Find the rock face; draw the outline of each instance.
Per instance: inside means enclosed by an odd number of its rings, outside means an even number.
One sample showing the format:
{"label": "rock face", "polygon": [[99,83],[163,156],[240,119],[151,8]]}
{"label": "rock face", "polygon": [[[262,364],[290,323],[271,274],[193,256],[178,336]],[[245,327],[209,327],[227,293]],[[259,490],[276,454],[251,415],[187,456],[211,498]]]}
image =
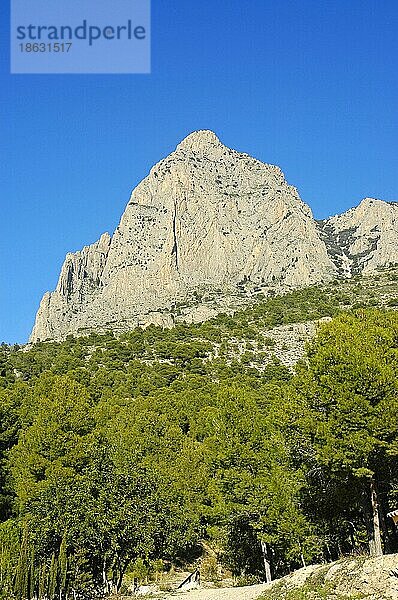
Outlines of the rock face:
{"label": "rock face", "polygon": [[379,267],[398,263],[398,203],[365,198],[358,206],[342,214],[320,222],[321,236],[327,245],[329,253],[341,276],[349,276],[361,273],[368,273]]}
{"label": "rock face", "polygon": [[31,337],[31,341],[37,341],[41,339],[57,339],[65,336],[68,332],[62,324],[72,319],[72,314],[96,295],[101,286],[101,281],[111,242],[110,234],[104,233],[98,241],[91,245],[84,247],[82,251],[74,253],[68,253],[63,264],[57,286],[55,291],[45,293],[41,301],[34,328]]}
{"label": "rock face", "polygon": [[56,290],[43,296],[30,340],[60,339],[68,335],[94,330],[123,330],[152,323],[168,326],[173,324],[173,306],[193,295],[200,296],[205,291],[220,295],[247,294],[274,286],[280,289],[308,285],[334,278],[340,273],[347,275],[397,260],[398,222],[397,205],[367,199],[358,208],[323,222],[315,222],[309,207],[301,200],[296,189],[287,183],[280,169],[224,146],[212,131],[196,131],[181,142],[173,153],[157,164],[133,192],[113,237],[105,234],[94,244],[66,257]]}

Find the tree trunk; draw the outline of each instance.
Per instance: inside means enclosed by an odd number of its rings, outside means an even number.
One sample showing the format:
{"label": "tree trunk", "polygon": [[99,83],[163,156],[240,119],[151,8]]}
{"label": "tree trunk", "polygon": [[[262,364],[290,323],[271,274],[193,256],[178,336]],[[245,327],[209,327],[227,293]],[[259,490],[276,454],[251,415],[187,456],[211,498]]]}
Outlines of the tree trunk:
{"label": "tree trunk", "polygon": [[269,557],[267,545],[266,543],[262,541],[261,543],[261,547],[262,551],[264,564],[266,583],[272,582],[271,569],[270,561]]}
{"label": "tree trunk", "polygon": [[106,570],[106,562],[103,558],[102,573],[103,589],[105,594],[107,594],[108,590],[108,584]]}
{"label": "tree trunk", "polygon": [[373,476],[370,480],[370,497],[372,513],[371,528],[371,534],[369,542],[369,548],[371,556],[379,556],[383,554],[382,544],[381,537],[381,532],[379,510],[379,505],[376,484]]}
{"label": "tree trunk", "polygon": [[123,565],[120,557],[117,557],[118,569],[118,574],[116,582],[116,592],[119,593],[121,589],[123,581],[124,574],[126,570],[129,563],[129,561],[126,561]]}
{"label": "tree trunk", "polygon": [[391,551],[391,540],[389,532],[383,510],[379,508],[379,513],[381,528],[383,535],[383,545],[384,553],[388,555]]}
{"label": "tree trunk", "polygon": [[305,567],[307,566],[306,563],[304,556],[303,549],[301,542],[299,542],[300,553],[300,557],[302,564],[303,567]]}
{"label": "tree trunk", "polygon": [[[330,563],[333,560],[331,552],[331,549],[327,541],[325,541],[325,545],[328,555],[328,559]],[[326,562],[328,562],[327,559]]]}

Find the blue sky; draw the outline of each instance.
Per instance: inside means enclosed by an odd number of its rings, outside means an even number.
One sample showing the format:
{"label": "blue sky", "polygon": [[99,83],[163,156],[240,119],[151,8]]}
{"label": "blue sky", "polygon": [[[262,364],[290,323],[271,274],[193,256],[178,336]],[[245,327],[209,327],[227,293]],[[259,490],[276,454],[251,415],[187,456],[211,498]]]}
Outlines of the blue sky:
{"label": "blue sky", "polygon": [[154,163],[174,149],[177,143],[192,130],[206,128],[214,130],[225,144],[249,153],[266,162],[278,164],[319,219],[346,210],[367,195],[389,200],[398,200],[398,3],[394,0],[191,0],[152,0],[152,73],[148,75],[9,75],[8,15],[2,10],[0,68],[1,182],[0,251],[0,342],[26,342],[42,293],[54,289],[65,254],[95,241],[103,231],[114,231],[132,188],[143,178]]}

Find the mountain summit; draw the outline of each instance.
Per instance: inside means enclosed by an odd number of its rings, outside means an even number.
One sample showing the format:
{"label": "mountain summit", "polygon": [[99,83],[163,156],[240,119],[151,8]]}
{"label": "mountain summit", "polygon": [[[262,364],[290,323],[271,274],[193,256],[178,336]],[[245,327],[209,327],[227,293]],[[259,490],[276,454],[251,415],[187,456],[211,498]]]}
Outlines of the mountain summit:
{"label": "mountain summit", "polygon": [[[213,131],[201,130],[189,134],[171,154],[153,167],[148,175],[134,190],[113,236],[106,233],[95,243],[76,253],[67,254],[55,292],[46,293],[42,299],[30,340],[61,339],[67,335],[96,330],[126,330],[138,325],[158,324],[173,325],[176,305],[190,297],[200,299],[205,293],[221,296],[246,295],[275,288],[279,290],[308,285],[398,262],[398,204],[366,199],[359,206],[331,219],[315,222],[309,207],[301,200],[296,189],[287,183],[281,169],[224,146]],[[209,312],[196,307],[196,313],[186,317],[202,321],[210,316]]]}

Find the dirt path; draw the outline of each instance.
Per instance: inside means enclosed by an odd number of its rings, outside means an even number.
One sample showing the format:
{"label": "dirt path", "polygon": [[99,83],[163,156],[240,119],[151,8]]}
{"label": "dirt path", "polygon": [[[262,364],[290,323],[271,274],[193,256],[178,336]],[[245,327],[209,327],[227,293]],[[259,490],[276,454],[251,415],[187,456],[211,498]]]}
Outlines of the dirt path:
{"label": "dirt path", "polygon": [[255,600],[269,587],[265,584],[259,584],[250,586],[230,588],[206,589],[200,589],[187,592],[175,593],[164,596],[164,600],[243,600]]}

